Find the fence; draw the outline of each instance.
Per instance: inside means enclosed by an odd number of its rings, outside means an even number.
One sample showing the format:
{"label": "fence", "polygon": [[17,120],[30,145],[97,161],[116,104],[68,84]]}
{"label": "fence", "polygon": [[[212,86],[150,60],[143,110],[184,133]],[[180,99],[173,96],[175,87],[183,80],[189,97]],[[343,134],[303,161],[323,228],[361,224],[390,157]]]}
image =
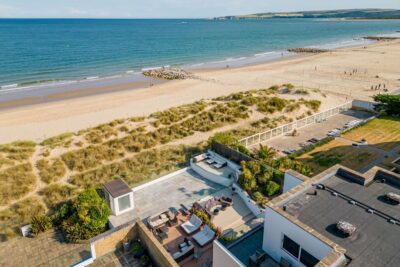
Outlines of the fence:
{"label": "fence", "polygon": [[247,147],[251,147],[262,143],[266,141],[275,137],[281,136],[292,131],[306,126],[312,124],[323,121],[330,117],[340,113],[348,110],[352,108],[352,101],[347,103],[339,106],[316,114],[310,116],[296,121],[283,125],[273,129],[244,138],[239,141]]}
{"label": "fence", "polygon": [[238,151],[221,144],[214,141],[213,141],[211,145],[211,150],[224,157],[240,165],[240,162],[244,161],[248,162],[253,160],[252,158]]}

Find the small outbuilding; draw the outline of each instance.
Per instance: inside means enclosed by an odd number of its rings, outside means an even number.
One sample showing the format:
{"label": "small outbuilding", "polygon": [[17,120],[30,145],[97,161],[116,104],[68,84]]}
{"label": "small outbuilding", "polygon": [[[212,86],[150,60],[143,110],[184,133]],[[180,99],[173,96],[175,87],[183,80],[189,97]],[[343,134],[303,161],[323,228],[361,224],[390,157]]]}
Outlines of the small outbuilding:
{"label": "small outbuilding", "polygon": [[116,179],[104,185],[105,195],[106,199],[109,204],[112,211],[113,215],[118,216],[134,209],[134,202],[133,193],[132,189],[128,186],[124,180],[120,179]]}

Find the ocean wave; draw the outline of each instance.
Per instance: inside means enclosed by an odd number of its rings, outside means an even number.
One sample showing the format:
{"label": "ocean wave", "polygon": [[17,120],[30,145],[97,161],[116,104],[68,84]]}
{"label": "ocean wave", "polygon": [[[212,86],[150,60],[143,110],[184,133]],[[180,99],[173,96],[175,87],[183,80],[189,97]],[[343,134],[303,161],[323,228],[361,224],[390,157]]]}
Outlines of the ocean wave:
{"label": "ocean wave", "polygon": [[4,85],[0,87],[0,89],[5,89],[14,88],[18,87],[18,84],[12,84],[8,85]]}
{"label": "ocean wave", "polygon": [[266,52],[254,54],[254,56],[258,57],[265,56],[273,54],[280,53],[276,51],[269,51],[271,52]]}

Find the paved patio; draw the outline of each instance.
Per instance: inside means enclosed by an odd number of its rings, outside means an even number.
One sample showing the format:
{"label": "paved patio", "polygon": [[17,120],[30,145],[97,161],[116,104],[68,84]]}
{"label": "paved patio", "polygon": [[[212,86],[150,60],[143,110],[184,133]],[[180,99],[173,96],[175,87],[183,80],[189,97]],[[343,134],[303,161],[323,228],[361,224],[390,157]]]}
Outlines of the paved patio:
{"label": "paved patio", "polygon": [[209,195],[214,195],[225,187],[209,181],[203,178],[190,169],[165,180],[154,184],[134,192],[135,210],[136,213],[142,220],[150,216],[164,211],[172,207],[179,209],[181,204],[189,205]]}
{"label": "paved patio", "polygon": [[88,244],[75,244],[67,243],[61,233],[56,231],[51,231],[44,233],[35,238],[18,237],[0,244],[0,267],[19,266],[58,266],[62,267],[69,266],[89,257],[90,255],[90,249]]}
{"label": "paved patio", "polygon": [[139,260],[134,258],[132,252],[115,251],[115,252],[110,253],[101,257],[101,258],[96,259],[95,262],[88,266],[93,267],[137,267],[141,266],[140,262]]}
{"label": "paved patio", "polygon": [[[373,116],[373,114],[368,112],[352,110],[348,110],[348,111],[335,115],[320,123],[312,124],[302,128],[298,129],[299,136],[282,136],[276,137],[263,143],[263,144],[274,148],[281,151],[288,149],[300,149],[299,143],[303,143],[312,138],[316,138],[321,139],[327,136],[328,132],[336,128],[342,127],[348,122],[355,120],[363,120],[369,118]],[[260,146],[254,146],[254,148],[258,148]]]}

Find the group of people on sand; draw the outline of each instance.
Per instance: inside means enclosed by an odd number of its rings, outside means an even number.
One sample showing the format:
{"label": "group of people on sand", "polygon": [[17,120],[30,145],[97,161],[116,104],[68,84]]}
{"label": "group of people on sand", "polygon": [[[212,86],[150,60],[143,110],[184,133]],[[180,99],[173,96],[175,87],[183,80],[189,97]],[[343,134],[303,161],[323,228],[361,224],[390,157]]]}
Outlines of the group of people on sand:
{"label": "group of people on sand", "polygon": [[[350,75],[348,76],[356,75],[358,73],[358,69],[354,69],[350,71],[344,71],[344,75]],[[367,72],[366,70],[364,74],[368,73]]]}
{"label": "group of people on sand", "polygon": [[375,91],[383,89],[384,92],[386,92],[389,90],[386,88],[386,84],[382,83],[384,84],[372,85],[371,84],[371,89],[369,90],[374,91]]}

